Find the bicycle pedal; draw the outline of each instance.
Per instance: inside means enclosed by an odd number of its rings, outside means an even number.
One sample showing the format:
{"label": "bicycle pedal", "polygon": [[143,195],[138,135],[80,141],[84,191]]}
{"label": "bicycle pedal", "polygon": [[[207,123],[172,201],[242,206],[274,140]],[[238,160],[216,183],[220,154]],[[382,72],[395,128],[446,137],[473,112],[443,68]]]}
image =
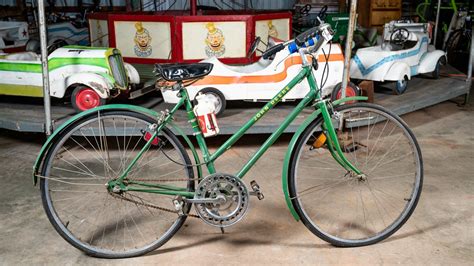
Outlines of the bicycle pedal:
{"label": "bicycle pedal", "polygon": [[174,199],[172,200],[174,201],[172,201],[175,208],[178,213],[179,216],[183,216],[184,215],[183,206],[184,204],[181,198],[182,197],[178,197]]}
{"label": "bicycle pedal", "polygon": [[259,200],[263,200],[264,198],[264,196],[260,189],[260,187],[256,181],[254,180],[250,182],[250,185],[253,191],[249,193],[251,194],[250,195],[256,196]]}

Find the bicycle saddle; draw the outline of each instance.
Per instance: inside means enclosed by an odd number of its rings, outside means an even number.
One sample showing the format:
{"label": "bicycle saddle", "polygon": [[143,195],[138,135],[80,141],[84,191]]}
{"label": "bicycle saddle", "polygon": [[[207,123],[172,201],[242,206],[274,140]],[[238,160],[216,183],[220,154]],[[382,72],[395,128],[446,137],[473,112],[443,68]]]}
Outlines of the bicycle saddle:
{"label": "bicycle saddle", "polygon": [[191,79],[196,79],[208,75],[211,71],[214,65],[210,63],[194,63],[192,64],[155,64],[155,69],[158,74],[162,76],[165,80],[170,81],[179,81]]}

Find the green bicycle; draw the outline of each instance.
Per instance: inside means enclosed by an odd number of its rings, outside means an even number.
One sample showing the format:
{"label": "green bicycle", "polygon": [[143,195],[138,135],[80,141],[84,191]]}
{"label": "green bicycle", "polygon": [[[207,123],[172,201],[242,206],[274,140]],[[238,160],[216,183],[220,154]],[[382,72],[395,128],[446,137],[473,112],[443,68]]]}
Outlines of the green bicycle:
{"label": "green bicycle", "polygon": [[[233,225],[242,219],[247,212],[251,195],[263,198],[259,185],[253,180],[249,189],[242,179],[248,171],[305,108],[311,108],[315,111],[305,119],[290,141],[283,165],[282,179],[284,196],[292,215],[318,237],[336,246],[351,247],[374,244],[396,232],[407,220],[414,210],[421,193],[423,170],[421,151],[413,133],[398,116],[377,105],[365,103],[347,103],[366,99],[359,96],[341,99],[333,102],[321,98],[312,70],[316,62],[309,62],[307,56],[319,51],[331,40],[333,33],[327,23],[300,34],[295,40],[274,46],[265,52],[266,58],[283,49],[302,55],[302,67],[300,73],[240,129],[213,153],[209,152],[183,82],[201,78],[210,72],[212,65],[203,63],[187,65],[182,64],[157,66],[164,79],[175,82],[172,88],[181,98],[178,104],[170,111],[159,113],[142,107],[125,105],[106,105],[77,114],[53,133],[42,148],[34,167],[34,183],[39,177],[42,200],[47,216],[57,232],[73,246],[92,256],[111,258],[139,256],[160,247],[174,235],[189,216],[199,218],[210,225],[222,228]],[[236,174],[221,173],[215,170],[214,162],[238,140],[253,125],[271,109],[297,84],[305,80],[310,84],[310,91],[240,170]],[[201,159],[190,140],[173,122],[173,115],[183,105],[202,154]],[[207,168],[209,175],[203,175],[203,167]],[[183,138],[183,144],[177,137],[175,133]],[[191,212],[192,206],[197,215]]]}

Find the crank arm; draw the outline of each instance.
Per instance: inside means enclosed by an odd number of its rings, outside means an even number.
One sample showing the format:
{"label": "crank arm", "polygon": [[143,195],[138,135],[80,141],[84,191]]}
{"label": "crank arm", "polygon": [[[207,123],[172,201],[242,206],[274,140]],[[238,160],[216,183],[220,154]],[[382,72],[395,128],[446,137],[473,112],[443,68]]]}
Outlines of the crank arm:
{"label": "crank arm", "polygon": [[224,203],[226,199],[218,197],[217,198],[213,198],[195,199],[190,199],[184,198],[183,201],[187,203],[203,204],[210,203]]}

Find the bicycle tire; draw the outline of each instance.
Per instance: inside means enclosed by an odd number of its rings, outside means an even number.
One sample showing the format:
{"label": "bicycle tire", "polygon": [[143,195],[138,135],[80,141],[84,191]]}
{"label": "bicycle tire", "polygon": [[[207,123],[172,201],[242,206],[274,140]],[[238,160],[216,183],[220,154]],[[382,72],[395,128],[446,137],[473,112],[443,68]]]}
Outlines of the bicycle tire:
{"label": "bicycle tire", "polygon": [[[107,181],[100,176],[101,170],[112,173],[113,167],[122,171],[133,156],[137,146],[145,144],[142,132],[149,124],[155,123],[155,120],[143,114],[129,111],[118,111],[111,110],[96,112],[73,123],[61,132],[58,139],[48,151],[41,172],[40,186],[43,205],[48,218],[54,228],[68,243],[91,256],[106,258],[123,258],[143,255],[163,245],[175,234],[184,223],[187,216],[163,211],[111,196],[103,184]],[[175,154],[168,151],[166,156],[174,156],[176,160],[180,160],[186,165],[190,165],[191,161],[186,151],[175,135],[165,127],[159,137],[159,141],[164,144],[159,149],[152,145],[143,155],[128,176],[129,181],[136,177],[153,177],[155,181],[160,181],[158,176],[161,172],[170,170],[176,164],[169,162],[157,165],[153,160],[163,157],[158,154],[166,149],[174,149]],[[174,210],[172,202],[162,195],[131,191],[122,193],[123,197],[150,204],[159,200],[170,205],[166,206]],[[182,173],[188,180],[181,185],[185,191],[194,191],[194,172],[190,166],[179,166]],[[105,159],[105,149],[107,149],[107,162],[100,165],[100,158],[98,151],[99,143],[106,143],[103,154]],[[104,129],[102,135],[110,138],[96,138],[94,125]],[[119,135],[118,121],[123,121],[123,135]],[[79,177],[68,177],[57,177],[60,173],[72,174]],[[192,204],[185,204],[183,209],[186,215],[189,211]],[[97,174],[85,181],[92,170]],[[133,151],[127,153],[131,155],[126,158],[127,152],[134,145]],[[117,154],[120,158],[120,162],[115,160]],[[119,149],[123,142],[123,149]],[[94,149],[87,150],[88,146]]]}
{"label": "bicycle tire", "polygon": [[459,61],[464,61],[468,60],[469,56],[465,56],[469,54],[471,42],[471,35],[472,33],[463,29],[458,29],[453,31],[446,43],[445,51],[448,59],[450,63],[455,63]]}
{"label": "bicycle tire", "polygon": [[[347,176],[347,171],[335,162],[325,145],[311,150],[306,148],[316,143],[310,137],[315,133],[320,134],[322,121],[321,117],[314,120],[305,130],[297,142],[290,161],[289,176],[289,193],[293,206],[304,224],[313,234],[335,246],[344,247],[354,247],[374,244],[385,239],[397,231],[408,219],[415,209],[421,193],[423,177],[423,165],[421,151],[414,135],[405,123],[395,114],[380,106],[366,103],[355,103],[337,107],[335,111],[344,115],[346,132],[338,132],[338,137],[347,137],[350,141],[340,141],[347,159],[354,165],[367,174],[365,178]],[[364,117],[371,119],[368,126],[347,127],[351,123],[362,123]],[[368,162],[377,162],[368,172]],[[374,168],[391,163],[380,171]],[[399,148],[408,148],[409,152],[405,153]],[[378,144],[386,140],[387,147]],[[393,192],[399,190],[404,193],[400,195]],[[377,137],[377,141],[372,140],[370,136]],[[394,155],[395,159],[385,157]],[[335,166],[335,170],[327,169]],[[383,218],[390,219],[388,223]],[[395,164],[398,160],[402,164]],[[414,169],[414,173],[408,172]]]}

